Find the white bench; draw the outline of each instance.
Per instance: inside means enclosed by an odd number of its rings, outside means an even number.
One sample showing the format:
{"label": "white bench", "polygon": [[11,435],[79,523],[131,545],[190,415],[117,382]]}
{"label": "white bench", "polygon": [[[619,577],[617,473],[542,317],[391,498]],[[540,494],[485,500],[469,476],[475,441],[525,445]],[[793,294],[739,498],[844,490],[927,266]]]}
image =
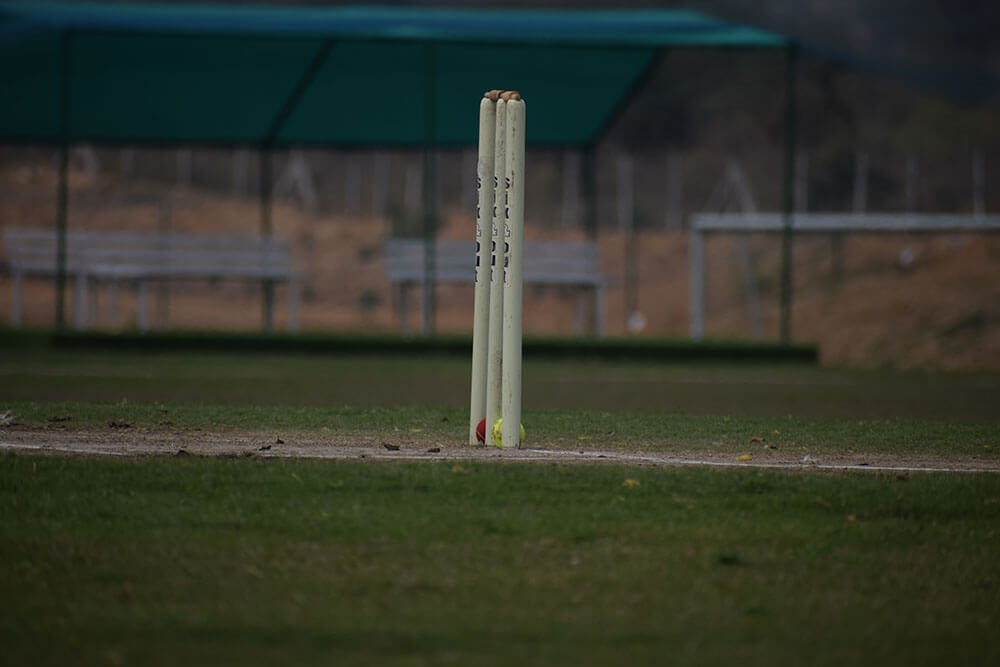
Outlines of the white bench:
{"label": "white bench", "polygon": [[[138,294],[137,326],[144,331],[148,329],[146,294],[148,280],[185,279],[239,279],[288,283],[288,329],[297,329],[298,291],[299,276],[294,270],[290,248],[286,241],[272,237],[189,235],[167,233],[72,231],[66,234],[65,272],[75,283],[74,322],[79,329],[87,326],[90,282],[109,283],[109,310],[113,309],[113,295],[118,282],[134,283]],[[12,279],[12,325],[20,326],[22,319],[22,281],[25,276],[57,277],[57,234],[55,230],[7,228],[3,234],[4,248]]]}
{"label": "white bench", "polygon": [[[577,287],[591,291],[593,296],[593,333],[603,338],[606,306],[606,282],[601,272],[599,249],[596,243],[581,241],[529,241],[525,243],[523,281],[525,285],[547,285]],[[407,288],[423,284],[425,267],[424,258],[425,242],[420,239],[405,239],[397,238],[388,240],[385,245],[386,270],[391,283],[398,287],[401,327],[405,332],[408,328]],[[434,282],[467,284],[471,287],[474,283],[475,243],[471,241],[435,240]]]}

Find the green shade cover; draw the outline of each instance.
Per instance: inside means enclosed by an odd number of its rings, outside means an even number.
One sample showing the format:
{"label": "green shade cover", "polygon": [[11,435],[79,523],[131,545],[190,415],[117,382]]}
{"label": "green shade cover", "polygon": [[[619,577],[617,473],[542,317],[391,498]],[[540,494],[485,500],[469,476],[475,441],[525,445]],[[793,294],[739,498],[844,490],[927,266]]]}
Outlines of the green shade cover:
{"label": "green shade cover", "polygon": [[789,41],[778,35],[680,10],[565,11],[420,9],[376,7],[292,8],[25,2],[0,2],[0,142],[57,143],[64,140],[119,144],[194,144],[446,146],[467,145],[476,140],[478,98],[489,88],[518,89],[528,104],[531,145],[586,145],[595,141],[662,49],[677,46],[784,48]]}

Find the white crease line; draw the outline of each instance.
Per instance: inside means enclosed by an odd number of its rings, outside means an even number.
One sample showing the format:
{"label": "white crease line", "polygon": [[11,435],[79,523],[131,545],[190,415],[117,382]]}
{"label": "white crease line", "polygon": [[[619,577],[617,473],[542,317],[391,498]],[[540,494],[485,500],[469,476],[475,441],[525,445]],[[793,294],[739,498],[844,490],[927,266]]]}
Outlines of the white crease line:
{"label": "white crease line", "polygon": [[1000,473],[1000,468],[971,468],[900,466],[845,464],[794,463],[796,462],[780,463],[725,461],[712,461],[701,459],[685,459],[666,456],[661,457],[610,452],[583,452],[571,450],[536,450],[525,450],[547,454],[562,454],[569,457],[632,461],[674,465],[756,468],[765,469],[821,470],[844,471],[922,472],[975,472]]}
{"label": "white crease line", "polygon": [[49,445],[35,445],[20,443],[10,443],[0,442],[0,449],[12,449],[51,452],[82,454],[90,454],[110,456],[127,456],[127,453],[107,450],[103,449],[89,449],[80,447],[78,448],[63,446]]}

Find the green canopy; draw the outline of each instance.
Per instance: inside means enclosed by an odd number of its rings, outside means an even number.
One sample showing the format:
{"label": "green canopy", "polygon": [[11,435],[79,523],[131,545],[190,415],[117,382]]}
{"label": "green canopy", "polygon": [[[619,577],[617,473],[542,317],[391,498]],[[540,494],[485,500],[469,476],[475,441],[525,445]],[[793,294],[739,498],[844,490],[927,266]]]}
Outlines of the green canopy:
{"label": "green canopy", "polygon": [[488,88],[518,89],[530,105],[531,145],[588,145],[596,140],[663,48],[675,46],[785,47],[786,37],[720,21],[695,12],[672,10],[575,11],[422,9],[375,7],[296,8],[24,2],[0,2],[0,143],[54,143],[84,141],[111,144],[192,144],[450,146],[475,142],[477,98]]}

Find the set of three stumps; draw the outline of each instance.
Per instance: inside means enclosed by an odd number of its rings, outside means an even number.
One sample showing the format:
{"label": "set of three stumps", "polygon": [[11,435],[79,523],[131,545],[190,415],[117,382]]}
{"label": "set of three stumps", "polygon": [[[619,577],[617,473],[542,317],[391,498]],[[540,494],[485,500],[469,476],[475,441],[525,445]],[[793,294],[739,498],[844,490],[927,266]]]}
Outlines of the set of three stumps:
{"label": "set of three stumps", "polygon": [[479,109],[476,236],[472,379],[469,442],[473,445],[486,441],[488,435],[498,448],[517,448],[525,435],[521,425],[522,313],[524,225],[525,104],[518,92],[493,90],[484,94]]}

